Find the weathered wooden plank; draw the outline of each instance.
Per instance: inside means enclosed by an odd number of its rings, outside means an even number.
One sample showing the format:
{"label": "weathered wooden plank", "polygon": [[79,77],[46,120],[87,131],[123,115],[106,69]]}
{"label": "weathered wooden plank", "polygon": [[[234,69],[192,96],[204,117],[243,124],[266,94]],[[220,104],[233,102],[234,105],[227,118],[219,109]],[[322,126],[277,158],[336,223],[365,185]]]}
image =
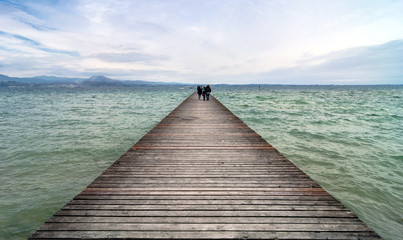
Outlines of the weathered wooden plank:
{"label": "weathered wooden plank", "polygon": [[272,187],[279,188],[287,188],[291,187],[302,188],[312,187],[319,188],[319,185],[308,184],[294,183],[273,184],[243,183],[233,183],[235,184],[228,183],[224,184],[220,183],[180,183],[182,182],[174,183],[165,183],[161,182],[161,183],[148,184],[140,183],[93,183],[88,187],[95,188],[127,188],[131,187],[140,188],[147,188],[164,187],[168,188],[175,187],[181,187],[185,188],[189,187],[210,188],[239,188],[237,187],[250,188]]}
{"label": "weathered wooden plank", "polygon": [[[149,154],[151,155],[170,156],[178,154],[190,154],[196,156],[198,155],[202,157],[205,155],[215,156],[235,155],[242,157],[242,156],[259,157],[282,156],[278,151],[274,149],[266,150],[262,150],[246,149],[235,153],[231,150],[225,150],[209,151],[202,151],[194,149],[187,150],[168,150],[164,151],[160,150],[148,150],[128,151],[123,155],[140,155],[145,157]],[[145,152],[147,155],[144,155]]]}
{"label": "weathered wooden plank", "polygon": [[238,158],[239,161],[230,161],[227,159],[222,159],[211,161],[207,160],[201,163],[197,164],[191,164],[195,162],[195,159],[191,159],[188,155],[184,160],[179,157],[174,161],[177,161],[172,163],[173,159],[150,158],[144,159],[139,158],[133,159],[134,158],[128,159],[121,159],[115,162],[112,166],[129,167],[164,166],[211,166],[224,165],[235,166],[239,165],[252,167],[266,166],[272,168],[295,168],[295,165],[282,161],[269,161],[263,160],[258,162],[257,160],[250,161],[246,160],[241,160]]}
{"label": "weathered wooden plank", "polygon": [[178,230],[178,231],[155,232],[153,231],[78,231],[39,231],[32,236],[32,239],[54,239],[58,238],[67,239],[364,239],[368,240],[375,239],[379,239],[379,236],[372,232],[364,231],[366,232],[319,232],[306,232],[302,231],[286,232],[275,231],[271,232],[254,232],[250,231],[246,232],[238,231],[201,231],[183,232]]}
{"label": "weathered wooden plank", "polygon": [[[288,177],[290,178],[285,177],[281,178],[273,177],[268,176],[268,177],[261,176],[251,177],[239,177],[235,175],[220,177],[205,177],[205,175],[201,176],[179,176],[175,175],[168,179],[164,179],[168,182],[172,181],[173,182],[177,182],[178,180],[185,181],[193,181],[201,183],[206,182],[216,182],[220,181],[227,182],[255,182],[257,183],[262,182],[269,183],[300,182],[314,182],[313,180],[307,177]],[[120,175],[115,176],[107,174],[103,174],[97,178],[97,181],[130,181],[128,182],[141,180],[153,182],[161,181],[160,176],[148,177],[142,178],[137,176],[133,177],[127,176],[119,177]]]}
{"label": "weathered wooden plank", "polygon": [[[184,191],[178,192],[159,192],[137,191],[129,191],[125,190],[121,191],[118,189],[114,191],[83,191],[82,194],[93,195],[135,195],[142,196],[146,195],[150,196],[152,195],[156,196],[163,195],[180,196],[199,195],[203,196],[204,195],[224,196],[237,195],[256,196],[263,195],[267,195],[267,192],[242,192],[240,193],[235,190],[232,192],[205,192],[201,191],[195,192]],[[317,195],[315,196],[328,195],[323,192],[281,192],[280,188],[278,192],[270,192],[270,195],[283,196],[306,196]]]}
{"label": "weathered wooden plank", "polygon": [[284,159],[280,156],[275,158],[262,158],[243,156],[210,156],[204,156],[204,158],[199,156],[185,155],[178,154],[177,156],[164,156],[152,155],[148,153],[143,153],[149,156],[134,155],[130,156],[125,156],[118,160],[115,164],[126,164],[131,165],[135,164],[144,165],[170,164],[175,165],[182,164],[189,165],[193,163],[201,165],[228,164],[260,165],[279,166],[296,166],[288,161]]}
{"label": "weathered wooden plank", "polygon": [[[138,191],[120,191],[118,189],[114,191],[93,191],[89,192],[83,191],[82,194],[93,195],[127,195],[150,196],[158,196],[162,195],[181,196],[190,196],[188,195],[197,196],[202,196],[206,195],[213,196],[227,196],[236,195],[251,196],[255,196],[268,195],[264,192],[242,192],[240,193],[235,190],[232,192],[218,192],[220,191],[212,192],[205,192],[201,191],[195,192],[184,191],[176,192],[160,192]],[[278,192],[270,192],[270,195],[277,196],[323,196],[328,194],[321,192],[281,192],[281,188]]]}
{"label": "weathered wooden plank", "polygon": [[69,205],[168,205],[180,205],[220,205],[287,205],[296,206],[300,205],[309,206],[325,206],[330,205],[343,206],[341,203],[335,200],[329,201],[305,200],[240,200],[191,200],[185,199],[177,200],[179,199],[170,200],[164,199],[162,200],[158,199],[154,199],[146,200],[142,199],[140,200],[73,200],[69,202]]}
{"label": "weathered wooden plank", "polygon": [[248,128],[248,126],[244,124],[207,124],[209,125],[203,124],[205,125],[201,124],[159,124],[154,128],[170,128],[179,130],[186,127],[186,128],[193,129],[203,129],[203,130],[207,128],[213,129],[216,128],[224,129],[228,128],[229,129]]}
{"label": "weathered wooden plank", "polygon": [[140,173],[132,173],[126,174],[123,172],[119,173],[109,172],[102,173],[102,177],[119,177],[123,178],[148,177],[152,178],[153,177],[158,177],[162,178],[165,177],[169,178],[176,177],[188,177],[193,176],[201,178],[224,178],[228,177],[235,178],[233,177],[244,178],[266,178],[276,179],[274,178],[281,179],[279,178],[288,179],[293,179],[291,178],[300,179],[311,179],[304,174],[297,175],[283,174],[284,175],[274,174],[232,174],[227,173],[219,174],[198,174],[188,173],[190,174],[183,173],[173,174],[175,173],[167,174],[160,174],[156,173],[152,174]]}
{"label": "weathered wooden plank", "polygon": [[[218,161],[216,160],[235,162],[246,162],[250,161],[255,162],[274,162],[278,161],[281,163],[286,163],[293,164],[282,156],[272,149],[245,149],[241,151],[234,152],[234,150],[222,149],[216,149],[217,154],[212,155],[210,150],[198,149],[198,152],[192,152],[191,153],[192,149],[187,149],[183,150],[177,149],[163,149],[165,150],[154,149],[150,150],[146,149],[139,149],[136,151],[129,151],[121,157],[127,160],[143,159],[145,160],[152,159],[171,160],[174,164],[176,160],[193,160],[194,164],[199,164],[203,163],[203,160],[207,162],[212,161]],[[247,150],[251,152],[246,153]],[[252,155],[253,152],[256,155]]]}
{"label": "weathered wooden plank", "polygon": [[166,200],[173,200],[171,199],[180,200],[289,200],[312,201],[317,201],[319,206],[321,201],[337,201],[332,196],[328,195],[305,195],[299,196],[287,195],[283,196],[275,195],[224,195],[220,196],[216,195],[162,195],[92,195],[78,194],[74,199],[76,200],[81,199],[85,199],[92,200],[90,199],[105,200],[142,200],[159,200],[157,199]]}
{"label": "weathered wooden plank", "polygon": [[317,183],[310,179],[298,179],[296,180],[292,178],[287,179],[281,178],[282,179],[274,178],[240,178],[236,177],[216,178],[191,177],[177,177],[166,179],[161,179],[157,177],[151,178],[119,178],[107,177],[99,176],[93,184],[106,183],[151,183],[162,183],[160,182],[169,183],[179,183],[177,182],[186,183],[198,183],[202,184],[213,183],[226,183],[233,184],[244,183],[248,183],[279,184],[293,184],[297,183],[306,184],[312,184]]}
{"label": "weathered wooden plank", "polygon": [[63,207],[63,210],[120,210],[141,211],[145,210],[154,211],[187,211],[191,210],[204,211],[213,211],[217,210],[228,211],[249,211],[253,210],[278,211],[344,211],[349,210],[342,205],[324,205],[320,206],[314,205],[310,205],[306,206],[302,205],[280,205],[246,204],[238,205],[234,204],[230,205],[220,204],[219,205],[209,204],[200,205],[190,204],[184,205],[180,204],[170,205],[166,204],[146,205],[142,204],[138,205],[117,205],[119,204],[110,205],[104,204],[100,205],[94,204],[78,205],[74,204],[70,204]]}
{"label": "weathered wooden plank", "polygon": [[247,144],[241,145],[243,144],[237,145],[229,145],[215,146],[211,145],[207,146],[203,145],[181,145],[183,146],[175,145],[170,146],[168,145],[164,145],[153,144],[149,145],[136,145],[129,149],[132,150],[141,150],[145,149],[152,150],[156,149],[161,150],[177,149],[180,150],[194,149],[205,150],[212,150],[216,149],[231,150],[252,149],[274,149],[274,148],[268,145],[245,145]]}
{"label": "weathered wooden plank", "polygon": [[[130,160],[122,159],[114,163],[111,167],[143,167],[149,166],[147,167],[161,166],[161,167],[165,166],[170,167],[191,166],[195,160],[185,159],[182,160],[180,159],[173,163],[171,159],[163,159],[149,158],[147,159],[132,159]],[[242,162],[234,161],[231,162],[225,159],[219,159],[221,160],[209,161],[204,162],[196,166],[200,166],[200,168],[205,167],[217,167],[222,165],[235,166],[241,165],[247,167],[262,167],[272,169],[274,170],[283,168],[286,169],[292,169],[297,167],[289,163],[284,162],[280,161],[264,161],[264,160],[257,162],[253,163],[243,160]]]}
{"label": "weathered wooden plank", "polygon": [[141,188],[87,188],[82,191],[82,194],[91,194],[98,195],[102,194],[107,195],[127,195],[131,194],[136,195],[328,195],[328,193],[321,188],[152,188],[154,189],[148,188],[147,189]]}
{"label": "weathered wooden plank", "polygon": [[174,223],[176,224],[168,223],[155,223],[151,224],[147,223],[112,223],[114,224],[106,223],[49,223],[40,227],[40,230],[46,230],[53,231],[51,230],[80,231],[130,231],[152,231],[156,232],[161,231],[238,231],[262,231],[266,232],[275,231],[294,231],[327,232],[355,232],[370,231],[370,229],[364,225],[359,223],[337,224],[324,223],[320,224],[310,224],[306,223],[302,224],[288,223],[280,223],[262,224],[254,223],[242,224],[238,223],[226,224],[210,224],[206,223],[202,224],[182,223]]}
{"label": "weathered wooden plank", "polygon": [[254,169],[250,168],[234,167],[222,167],[220,166],[212,167],[190,168],[188,169],[180,167],[177,169],[167,166],[163,167],[159,167],[137,168],[111,167],[105,172],[123,172],[121,173],[127,172],[131,173],[146,172],[156,172],[173,173],[184,172],[193,174],[198,172],[207,173],[222,173],[222,172],[235,174],[256,173],[261,173],[265,174],[270,173],[275,173],[279,174],[284,173],[288,174],[301,175],[300,171],[293,169],[277,169],[263,168],[257,167]]}
{"label": "weathered wooden plank", "polygon": [[48,220],[48,222],[59,223],[204,223],[211,224],[215,223],[220,224],[234,224],[242,222],[252,223],[269,224],[278,223],[293,224],[339,224],[362,223],[358,218],[326,218],[292,217],[220,217],[150,217],[114,217],[92,216],[54,216]]}
{"label": "weathered wooden plank", "polygon": [[288,166],[271,166],[267,163],[265,164],[229,163],[225,164],[225,162],[218,162],[220,163],[208,164],[189,164],[191,163],[185,164],[186,163],[180,164],[167,164],[169,163],[161,164],[157,164],[141,165],[141,164],[129,166],[122,166],[114,164],[107,169],[116,169],[129,170],[136,169],[134,170],[151,169],[149,168],[156,169],[160,168],[174,170],[180,169],[178,170],[194,170],[207,169],[211,170],[220,169],[227,169],[229,170],[234,169],[238,170],[239,169],[245,169],[249,171],[255,171],[268,170],[273,171],[277,170],[278,171],[296,171],[300,172],[300,170],[294,166],[290,165]]}
{"label": "weathered wooden plank", "polygon": [[[170,170],[171,169],[157,171],[159,169],[140,170],[139,171],[127,169],[127,170],[113,168],[107,170],[106,173],[110,173],[124,175],[154,174],[165,175],[175,175],[180,173],[182,175],[199,175],[203,174],[207,175],[208,174],[217,175],[221,174],[237,176],[238,175],[242,175],[251,174],[248,176],[253,176],[253,174],[257,174],[264,175],[272,172],[269,170],[251,171],[233,170],[229,170],[221,169],[217,168],[217,170],[211,170],[200,169],[200,171],[193,169],[180,171]],[[283,177],[288,176],[292,177],[295,176],[305,176],[299,172],[294,170],[295,171],[272,171],[278,175],[284,173]]]}
{"label": "weathered wooden plank", "polygon": [[212,188],[237,188],[235,187],[254,188],[269,187],[284,188],[291,187],[291,186],[300,188],[315,187],[319,187],[319,184],[309,184],[293,183],[273,184],[243,183],[232,183],[234,184],[229,183],[225,184],[217,183],[188,183],[180,183],[182,182],[174,183],[162,183],[164,182],[152,184],[132,183],[101,183],[97,182],[90,185],[89,187],[94,188],[126,188],[130,187],[143,188],[168,187],[167,188],[176,186],[177,187],[189,187]]}
{"label": "weathered wooden plank", "polygon": [[247,210],[243,211],[239,210],[217,210],[213,211],[203,210],[184,210],[180,211],[176,210],[154,210],[156,211],[148,210],[98,210],[80,210],[62,209],[54,215],[57,216],[91,216],[126,217],[149,217],[153,216],[160,217],[211,217],[215,216],[226,217],[292,217],[331,218],[357,218],[351,211],[334,211],[330,210],[328,211],[323,210],[313,211],[289,211],[275,210],[271,211],[265,210],[256,210],[258,211]]}
{"label": "weathered wooden plank", "polygon": [[195,170],[216,170],[241,171],[245,170],[252,171],[272,171],[270,172],[279,171],[281,172],[286,171],[290,171],[299,172],[301,171],[292,165],[280,164],[270,164],[266,163],[258,164],[252,164],[232,163],[221,161],[223,162],[208,163],[192,166],[188,162],[182,161],[182,164],[179,163],[175,164],[166,163],[156,164],[154,163],[155,161],[150,160],[150,164],[146,166],[145,161],[127,162],[119,162],[112,165],[107,171],[114,170],[124,170],[128,171],[133,170],[158,169],[162,168],[170,171],[179,169],[188,171]]}

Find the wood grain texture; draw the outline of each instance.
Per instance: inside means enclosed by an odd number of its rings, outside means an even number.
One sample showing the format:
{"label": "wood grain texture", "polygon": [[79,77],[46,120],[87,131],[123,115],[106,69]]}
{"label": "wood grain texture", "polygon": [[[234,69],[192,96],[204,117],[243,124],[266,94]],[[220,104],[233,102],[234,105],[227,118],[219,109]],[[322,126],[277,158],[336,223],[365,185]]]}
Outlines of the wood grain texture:
{"label": "wood grain texture", "polygon": [[381,239],[378,235],[369,228],[353,213],[329,194],[319,185],[287,159],[218,101],[212,97],[207,101],[198,101],[196,95],[192,94],[79,194],[38,229],[29,239]]}

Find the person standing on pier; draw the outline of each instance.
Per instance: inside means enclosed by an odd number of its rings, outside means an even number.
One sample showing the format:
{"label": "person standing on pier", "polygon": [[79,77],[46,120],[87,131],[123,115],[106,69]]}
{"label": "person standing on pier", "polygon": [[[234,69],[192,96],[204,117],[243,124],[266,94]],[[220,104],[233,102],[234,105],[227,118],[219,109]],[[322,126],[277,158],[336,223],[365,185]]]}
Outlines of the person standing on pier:
{"label": "person standing on pier", "polygon": [[205,101],[206,95],[206,87],[203,87],[202,85],[202,91],[203,101]]}
{"label": "person standing on pier", "polygon": [[197,89],[198,99],[201,100],[202,88],[199,84],[197,87]]}
{"label": "person standing on pier", "polygon": [[211,90],[210,86],[208,84],[206,87],[206,96],[208,102],[210,96]]}

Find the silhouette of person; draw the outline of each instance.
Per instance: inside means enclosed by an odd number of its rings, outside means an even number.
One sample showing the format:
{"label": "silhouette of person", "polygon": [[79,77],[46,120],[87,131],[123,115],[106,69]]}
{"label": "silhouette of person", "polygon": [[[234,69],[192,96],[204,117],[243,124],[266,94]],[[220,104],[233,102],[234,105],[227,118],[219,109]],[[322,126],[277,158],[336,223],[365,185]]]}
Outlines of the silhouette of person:
{"label": "silhouette of person", "polygon": [[198,99],[201,100],[202,91],[202,87],[199,85],[198,84],[197,89]]}
{"label": "silhouette of person", "polygon": [[211,90],[210,86],[208,84],[205,89],[206,91],[206,96],[208,102],[210,96]]}

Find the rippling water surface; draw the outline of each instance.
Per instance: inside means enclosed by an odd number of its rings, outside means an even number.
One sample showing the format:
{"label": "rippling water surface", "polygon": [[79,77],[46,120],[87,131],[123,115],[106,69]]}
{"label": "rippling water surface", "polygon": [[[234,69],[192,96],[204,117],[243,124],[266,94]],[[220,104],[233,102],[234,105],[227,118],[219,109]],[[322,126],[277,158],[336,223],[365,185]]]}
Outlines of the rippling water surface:
{"label": "rippling water surface", "polygon": [[[0,239],[25,239],[47,219],[68,202],[190,94],[194,89],[172,86],[167,87],[111,88],[87,89],[52,89],[38,88],[16,89],[0,89]],[[353,211],[385,239],[400,239],[403,233],[403,86],[324,87],[312,86],[293,87],[277,86],[251,87],[213,87],[213,95],[287,157]]]}

